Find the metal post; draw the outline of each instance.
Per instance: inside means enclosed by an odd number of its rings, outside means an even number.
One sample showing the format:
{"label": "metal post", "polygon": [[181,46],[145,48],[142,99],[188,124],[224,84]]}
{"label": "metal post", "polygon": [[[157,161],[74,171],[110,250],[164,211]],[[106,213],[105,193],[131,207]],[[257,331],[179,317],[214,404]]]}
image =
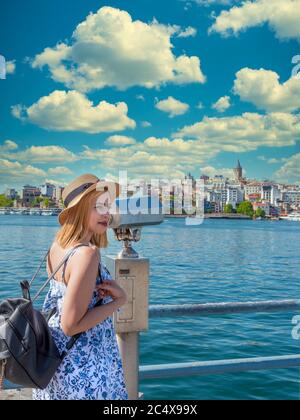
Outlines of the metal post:
{"label": "metal post", "polygon": [[139,333],[135,332],[131,333],[123,333],[117,334],[117,339],[122,359],[126,385],[129,398],[129,400],[138,400],[139,369]]}
{"label": "metal post", "polygon": [[149,277],[149,259],[143,258],[118,258],[115,256],[106,256],[106,264],[112,276],[125,291],[128,299],[126,304],[120,310],[114,314],[114,324],[121,356],[128,395],[130,400],[136,400],[140,397],[138,389],[139,379],[139,331],[148,331],[148,320],[149,304],[148,299]]}

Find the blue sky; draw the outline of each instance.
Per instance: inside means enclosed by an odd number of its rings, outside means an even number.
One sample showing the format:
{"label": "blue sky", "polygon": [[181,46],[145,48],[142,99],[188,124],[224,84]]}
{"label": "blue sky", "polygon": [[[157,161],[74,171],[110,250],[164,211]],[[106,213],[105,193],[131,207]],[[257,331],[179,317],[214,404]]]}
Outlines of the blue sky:
{"label": "blue sky", "polygon": [[198,178],[201,173],[228,175],[239,158],[249,178],[272,179],[281,182],[300,183],[300,78],[292,75],[292,58],[300,54],[300,0],[253,0],[245,4],[237,0],[150,0],[106,1],[60,0],[12,0],[1,5],[0,26],[0,54],[7,60],[7,78],[0,81],[0,192],[7,187],[21,188],[25,183],[40,185],[47,180],[62,185],[84,172],[91,172],[103,177],[117,177],[119,170],[127,169],[129,178],[177,178],[191,171]]}

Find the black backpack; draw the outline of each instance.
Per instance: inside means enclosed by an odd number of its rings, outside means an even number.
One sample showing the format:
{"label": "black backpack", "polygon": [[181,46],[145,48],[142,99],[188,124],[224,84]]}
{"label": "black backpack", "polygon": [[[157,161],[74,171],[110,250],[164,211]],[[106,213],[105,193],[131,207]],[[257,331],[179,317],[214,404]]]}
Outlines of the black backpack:
{"label": "black backpack", "polygon": [[[52,336],[48,323],[49,319],[55,314],[56,308],[47,313],[43,313],[33,307],[33,303],[46,287],[68,258],[71,253],[75,249],[86,245],[80,244],[70,250],[55,270],[36,294],[32,300],[30,296],[30,288],[42,265],[48,256],[50,249],[47,253],[30,283],[27,281],[21,281],[22,298],[8,299],[0,302],[0,391],[4,378],[13,383],[26,388],[35,388],[44,389],[48,385],[60,364],[81,335],[80,333],[70,339],[64,352],[60,354]],[[95,306],[99,306],[103,300],[99,300]]]}

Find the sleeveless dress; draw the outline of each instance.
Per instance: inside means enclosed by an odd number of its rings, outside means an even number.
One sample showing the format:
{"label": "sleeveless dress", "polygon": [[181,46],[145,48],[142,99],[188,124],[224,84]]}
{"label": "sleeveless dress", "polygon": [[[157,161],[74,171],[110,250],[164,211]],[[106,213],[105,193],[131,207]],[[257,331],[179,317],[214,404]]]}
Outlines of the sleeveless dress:
{"label": "sleeveless dress", "polygon": [[[83,333],[64,359],[45,390],[33,389],[32,400],[128,400],[128,394],[126,388],[122,363],[113,323],[113,319],[111,315],[101,323]],[[60,326],[61,315],[64,297],[67,286],[62,282],[51,280],[50,287],[44,302],[43,311],[49,311],[56,306],[57,312],[49,319],[49,325],[55,342],[60,352],[64,351],[70,338],[65,335]],[[99,269],[103,281],[113,279],[105,266],[100,263]],[[93,307],[99,299],[95,289],[89,307]],[[105,296],[102,305],[112,301],[111,296]],[[98,275],[96,282],[97,286],[101,283],[101,279]],[[65,273],[66,262],[63,269]],[[72,252],[69,257],[73,256]]]}

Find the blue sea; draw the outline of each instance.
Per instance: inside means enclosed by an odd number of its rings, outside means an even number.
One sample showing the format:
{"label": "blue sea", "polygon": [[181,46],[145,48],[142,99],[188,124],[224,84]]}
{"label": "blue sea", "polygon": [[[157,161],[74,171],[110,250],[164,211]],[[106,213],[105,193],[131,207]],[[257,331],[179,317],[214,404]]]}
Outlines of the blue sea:
{"label": "blue sea", "polygon": [[[238,220],[205,220],[203,225],[186,227],[184,219],[167,219],[163,225],[143,228],[141,242],[133,246],[142,256],[150,258],[150,304],[175,304],[290,299],[299,298],[300,286],[300,223],[283,221],[279,222]],[[299,353],[300,342],[292,339],[292,319],[297,313],[223,315],[202,317],[189,317],[150,319],[149,331],[140,333],[140,365],[190,362],[238,358],[278,356]],[[265,400],[300,400],[300,368],[259,372],[253,372],[159,380],[145,380],[140,382],[140,390],[147,400],[157,399],[238,400],[252,399]],[[1,238],[0,247],[0,298],[20,296],[19,281],[30,278],[50,245],[58,228],[56,217],[0,215]],[[102,256],[118,253],[121,245],[114,238],[113,232],[109,231],[110,247],[102,251]],[[46,278],[45,268],[38,279],[37,286]]]}

